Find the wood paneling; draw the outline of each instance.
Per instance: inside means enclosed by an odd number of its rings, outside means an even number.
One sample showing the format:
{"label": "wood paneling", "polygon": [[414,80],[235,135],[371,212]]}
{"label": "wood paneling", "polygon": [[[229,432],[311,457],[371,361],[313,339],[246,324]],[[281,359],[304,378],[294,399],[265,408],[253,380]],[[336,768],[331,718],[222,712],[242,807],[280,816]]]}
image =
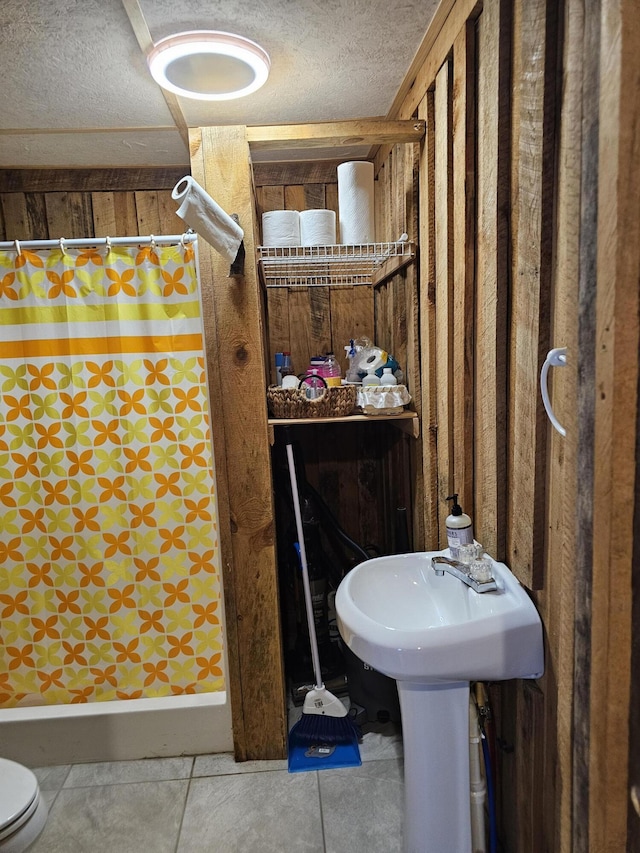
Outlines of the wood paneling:
{"label": "wood paneling", "polygon": [[46,192],[109,192],[143,190],[155,191],[165,189],[172,189],[185,174],[184,166],[179,168],[101,169],[12,169],[0,170],[0,193],[19,192],[23,193]]}
{"label": "wood paneling", "polygon": [[556,71],[557,31],[555,18],[557,5],[546,0],[517,0],[514,5],[512,133],[511,220],[511,307],[509,415],[509,480],[507,560],[521,581],[531,590],[542,587],[542,559],[545,537],[545,492],[547,419],[538,389],[540,371],[549,347],[550,301],[553,243]]}
{"label": "wood paneling", "polygon": [[[453,345],[453,227],[452,110],[451,65],[446,61],[436,76],[434,102],[435,151],[435,179],[435,264],[436,400],[438,432],[437,452],[438,474],[438,503],[439,529],[443,532],[449,506],[446,499],[456,491],[454,461],[453,389],[455,380],[452,361]],[[442,547],[446,547],[446,540],[441,536]]]}
{"label": "wood paneling", "polygon": [[632,591],[634,541],[640,534],[633,524],[637,469],[634,458],[638,428],[638,395],[640,336],[640,218],[637,211],[640,194],[640,103],[637,86],[640,75],[640,23],[634,3],[603,0],[601,21],[600,114],[598,172],[597,272],[594,409],[593,530],[593,581],[591,643],[592,662],[589,773],[589,850],[625,849],[627,840],[627,818],[630,802],[628,782]]}
{"label": "wood paneling", "polygon": [[470,19],[462,28],[455,40],[453,48],[452,119],[453,269],[452,342],[452,373],[455,378],[452,404],[454,491],[459,492],[459,499],[466,513],[474,517],[473,461],[474,455],[473,421],[474,375],[475,245],[476,238],[475,203],[476,179],[475,171],[476,95],[476,22]]}
{"label": "wood paneling", "polygon": [[425,548],[438,549],[440,538],[438,504],[437,426],[436,337],[435,214],[435,112],[433,91],[428,91],[420,105],[419,113],[426,121],[426,133],[424,142],[421,148],[419,166],[421,212],[420,223],[420,352],[423,463]]}
{"label": "wood paneling", "polygon": [[510,28],[508,3],[503,0],[488,0],[478,21],[478,133],[477,176],[478,230],[477,253],[475,385],[476,389],[474,420],[475,427],[474,526],[476,538],[498,559],[504,559],[506,540],[506,489],[507,485],[506,444],[508,357],[508,292],[509,276],[508,253],[509,227],[509,94]]}

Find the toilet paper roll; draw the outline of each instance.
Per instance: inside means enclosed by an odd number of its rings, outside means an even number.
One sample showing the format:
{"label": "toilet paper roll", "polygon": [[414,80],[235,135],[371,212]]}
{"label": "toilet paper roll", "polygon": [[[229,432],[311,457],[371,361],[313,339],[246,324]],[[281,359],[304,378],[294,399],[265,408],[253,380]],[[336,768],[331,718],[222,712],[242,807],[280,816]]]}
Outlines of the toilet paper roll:
{"label": "toilet paper roll", "polygon": [[244,235],[243,230],[211,197],[191,176],[185,176],[175,186],[172,192],[172,198],[181,204],[176,213],[183,221],[225,257],[230,265],[234,262]]}
{"label": "toilet paper roll", "polygon": [[336,241],[336,218],[334,210],[320,209],[300,211],[300,238],[302,246],[310,246],[333,245]]}
{"label": "toilet paper roll", "polygon": [[340,239],[342,244],[354,244],[375,242],[374,207],[374,167],[372,163],[364,161],[351,161],[339,165],[337,169]]}
{"label": "toilet paper roll", "polygon": [[263,239],[262,244],[269,247],[284,247],[301,245],[300,240],[300,215],[298,211],[292,210],[275,210],[263,213],[262,220]]}

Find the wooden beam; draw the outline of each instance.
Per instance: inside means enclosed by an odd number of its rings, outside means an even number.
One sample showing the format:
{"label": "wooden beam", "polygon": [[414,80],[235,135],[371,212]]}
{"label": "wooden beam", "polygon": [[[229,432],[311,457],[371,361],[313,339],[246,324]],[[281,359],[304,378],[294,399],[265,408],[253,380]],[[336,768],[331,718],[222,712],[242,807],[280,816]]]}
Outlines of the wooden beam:
{"label": "wooden beam", "polygon": [[545,531],[545,499],[547,418],[538,389],[541,368],[549,348],[551,275],[553,257],[556,70],[557,40],[556,3],[545,0],[515,0],[514,5],[512,136],[512,173],[511,177],[512,247],[509,418],[509,484],[507,562],[520,581],[530,590],[542,587]]}
{"label": "wooden beam", "polygon": [[640,22],[634,2],[602,0],[599,102],[597,274],[594,404],[595,410],[593,504],[593,576],[591,658],[592,662],[590,735],[589,850],[627,850],[629,795],[629,735],[632,579],[634,552],[640,533],[634,526],[634,502],[636,495],[638,403],[640,328],[640,219],[637,212],[640,193],[640,161],[638,143],[640,112],[636,86],[640,75]]}
{"label": "wooden beam", "polygon": [[221,508],[220,517],[226,521],[221,530],[227,634],[233,639],[229,649],[235,750],[238,760],[284,758],[287,726],[274,534],[273,497],[266,402],[256,399],[256,389],[263,389],[268,385],[263,354],[264,332],[263,308],[257,274],[249,149],[244,126],[196,129],[191,135],[192,172],[197,181],[214,196],[225,211],[238,214],[243,231],[246,254],[244,276],[229,278],[229,263],[203,243],[201,265],[206,262],[209,273],[202,278],[208,363],[213,378],[211,388],[212,424],[216,470],[225,485],[227,505]]}
{"label": "wooden beam", "polygon": [[[122,0],[123,7],[130,21],[132,29],[142,52],[146,56],[153,46],[154,42],[138,0]],[[187,148],[189,147],[189,130],[178,97],[173,93],[161,87],[161,92],[181,137]]]}
{"label": "wooden beam", "polygon": [[424,122],[410,120],[404,121],[374,120],[365,119],[349,121],[298,125],[256,126],[247,128],[247,135],[252,151],[291,149],[306,149],[361,145],[389,144],[419,142],[424,134]]}
{"label": "wooden beam", "polygon": [[419,219],[420,241],[419,269],[420,291],[419,296],[420,338],[421,408],[423,428],[423,439],[422,444],[424,495],[423,527],[425,532],[424,548],[429,549],[439,548],[437,443],[436,376],[435,232],[435,156],[434,97],[432,91],[426,93],[419,107],[418,114],[426,122],[426,135],[420,149],[419,168],[419,181],[421,205],[421,214]]}
{"label": "wooden beam", "polygon": [[407,118],[414,115],[423,95],[431,86],[439,69],[450,52],[453,42],[467,20],[477,17],[483,5],[477,0],[441,0],[427,31],[401,84],[387,116],[388,119]]}
{"label": "wooden beam", "polygon": [[454,471],[453,389],[455,382],[452,363],[453,325],[453,240],[452,97],[452,71],[450,62],[446,62],[438,72],[434,94],[435,168],[435,284],[436,384],[438,491],[438,502],[437,509],[441,534],[441,547],[446,547],[447,543],[443,536],[446,518],[450,510],[446,499],[456,490]]}
{"label": "wooden beam", "polygon": [[453,105],[452,126],[453,148],[452,162],[453,176],[453,278],[452,371],[455,378],[452,407],[454,491],[459,493],[459,499],[466,512],[473,518],[473,417],[474,395],[474,321],[475,255],[476,226],[475,219],[475,154],[476,48],[475,21],[467,21],[455,40],[453,54]]}
{"label": "wooden beam", "polygon": [[506,438],[508,349],[507,342],[509,229],[509,122],[510,0],[486,0],[478,24],[478,64],[477,265],[476,306],[475,413],[474,480],[475,484],[474,521],[475,535],[490,553],[500,560],[504,559],[506,542]]}
{"label": "wooden beam", "polygon": [[[534,597],[546,630],[545,675],[541,685],[547,700],[547,716],[545,720],[545,779],[543,785],[543,817],[547,849],[567,853],[572,850],[572,783],[575,578],[576,570],[576,517],[575,496],[578,490],[576,459],[578,443],[577,386],[578,369],[577,358],[571,358],[564,369],[555,371],[551,391],[554,411],[566,430],[565,438],[548,425],[548,452],[547,525],[544,588]],[[582,91],[584,6],[581,0],[569,0],[564,6],[562,81],[559,109],[555,265],[552,286],[553,310],[551,344],[566,346],[570,353],[578,353],[576,313],[579,272]]]}

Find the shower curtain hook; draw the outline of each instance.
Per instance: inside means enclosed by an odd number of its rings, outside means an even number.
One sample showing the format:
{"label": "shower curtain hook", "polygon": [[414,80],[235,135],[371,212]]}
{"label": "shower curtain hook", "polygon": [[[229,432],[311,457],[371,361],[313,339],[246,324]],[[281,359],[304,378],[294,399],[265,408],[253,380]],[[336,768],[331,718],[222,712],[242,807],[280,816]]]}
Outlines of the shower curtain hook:
{"label": "shower curtain hook", "polygon": [[106,255],[108,256],[111,252],[112,251],[111,238],[108,236],[105,237]]}
{"label": "shower curtain hook", "polygon": [[14,242],[16,251],[18,256],[21,256],[22,252],[19,240],[15,238]]}
{"label": "shower curtain hook", "polygon": [[155,250],[156,246],[155,236],[152,234],[150,236],[150,248],[153,250]]}
{"label": "shower curtain hook", "polygon": [[185,251],[186,251],[187,246],[186,245],[185,239],[187,235],[186,236],[186,232],[183,232],[183,233],[180,240],[180,244],[184,252]]}
{"label": "shower curtain hook", "polygon": [[65,238],[60,236],[59,241],[60,250],[63,256],[67,254],[65,246]]}

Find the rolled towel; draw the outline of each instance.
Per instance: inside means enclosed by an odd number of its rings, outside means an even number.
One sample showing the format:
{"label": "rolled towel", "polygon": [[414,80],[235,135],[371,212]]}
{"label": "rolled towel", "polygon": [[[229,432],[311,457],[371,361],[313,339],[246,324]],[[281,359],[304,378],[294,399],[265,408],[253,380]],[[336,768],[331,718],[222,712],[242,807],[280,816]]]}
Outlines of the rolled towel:
{"label": "rolled towel", "polygon": [[300,212],[300,242],[302,246],[312,246],[333,245],[336,241],[336,216],[334,210],[322,209],[311,209]]}
{"label": "rolled towel", "polygon": [[300,245],[300,213],[295,210],[275,210],[262,213],[263,245],[266,247],[288,247]]}
{"label": "rolled towel", "polygon": [[341,244],[363,244],[375,242],[374,204],[374,168],[373,163],[365,161],[352,161],[340,164],[337,168],[340,236]]}
{"label": "rolled towel", "polygon": [[219,252],[231,265],[235,259],[244,236],[244,231],[211,197],[191,176],[185,176],[177,183],[172,192],[172,198],[181,204],[176,213],[181,219]]}

